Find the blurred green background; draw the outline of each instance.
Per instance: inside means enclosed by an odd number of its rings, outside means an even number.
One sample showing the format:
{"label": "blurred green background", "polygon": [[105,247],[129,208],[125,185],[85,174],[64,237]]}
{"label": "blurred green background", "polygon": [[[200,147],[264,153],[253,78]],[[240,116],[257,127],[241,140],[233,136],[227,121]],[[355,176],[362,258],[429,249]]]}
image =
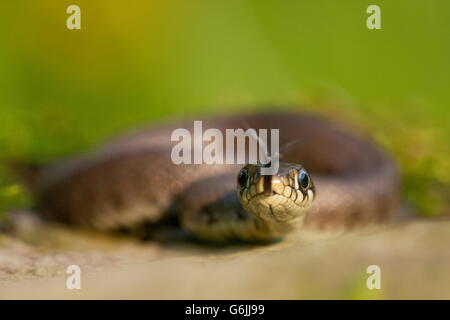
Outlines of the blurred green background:
{"label": "blurred green background", "polygon": [[[282,1],[166,1],[46,0],[24,1],[1,1],[0,15],[0,160],[17,159],[44,162],[84,150],[119,130],[171,116],[199,115],[256,109],[262,104],[301,105],[305,109],[342,120],[371,135],[392,153],[400,165],[404,179],[404,194],[423,215],[450,214],[449,104],[450,100],[450,4],[448,0],[414,1],[410,0]],[[0,210],[30,205],[30,200],[5,165],[0,164]],[[81,8],[82,30],[67,30],[66,25],[66,7],[77,3]],[[382,30],[366,29],[366,9],[371,3],[381,6]]]}

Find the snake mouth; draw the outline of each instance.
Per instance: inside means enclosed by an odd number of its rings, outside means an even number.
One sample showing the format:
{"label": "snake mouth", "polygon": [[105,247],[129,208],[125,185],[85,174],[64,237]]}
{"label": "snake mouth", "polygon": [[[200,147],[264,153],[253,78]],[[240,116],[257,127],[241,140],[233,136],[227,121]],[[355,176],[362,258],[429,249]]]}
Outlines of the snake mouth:
{"label": "snake mouth", "polygon": [[284,164],[284,168],[275,175],[260,175],[259,165],[248,165],[241,170],[245,170],[247,176],[244,183],[244,179],[240,179],[240,186],[237,191],[238,197],[244,209],[251,214],[264,220],[269,220],[277,222],[283,222],[294,219],[301,216],[305,213],[305,209],[310,205],[314,198],[314,188],[310,180],[307,186],[304,181],[300,180],[300,176],[306,172],[300,165],[290,164]]}

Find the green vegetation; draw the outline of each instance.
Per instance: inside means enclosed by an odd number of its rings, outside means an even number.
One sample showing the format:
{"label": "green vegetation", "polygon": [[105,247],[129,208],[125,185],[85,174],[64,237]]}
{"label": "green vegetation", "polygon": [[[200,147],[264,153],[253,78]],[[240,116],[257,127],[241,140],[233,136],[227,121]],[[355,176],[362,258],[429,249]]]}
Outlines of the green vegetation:
{"label": "green vegetation", "polygon": [[[370,134],[392,152],[402,169],[405,195],[423,215],[449,214],[450,193],[449,109],[450,93],[450,2],[445,0],[395,1],[377,0],[382,12],[382,30],[369,30],[365,27],[366,7],[374,1],[231,1],[78,1],[82,11],[82,31],[70,31],[65,28],[65,10],[71,1],[40,0],[32,2],[3,2],[0,7],[0,160],[15,158],[43,162],[69,155],[92,146],[98,141],[119,130],[160,119],[169,115],[212,114],[254,108],[259,105],[305,105],[307,109],[341,119]],[[27,205],[31,201],[2,163],[0,167],[0,210]]]}

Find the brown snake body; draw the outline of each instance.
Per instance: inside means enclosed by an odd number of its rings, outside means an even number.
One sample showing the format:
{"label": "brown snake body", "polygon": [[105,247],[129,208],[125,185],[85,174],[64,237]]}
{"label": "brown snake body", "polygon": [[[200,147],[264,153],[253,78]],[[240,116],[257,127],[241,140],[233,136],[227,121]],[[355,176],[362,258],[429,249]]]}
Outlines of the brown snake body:
{"label": "brown snake body", "polygon": [[[45,217],[69,223],[101,230],[110,230],[157,222],[171,214],[178,214],[182,226],[195,236],[202,239],[221,242],[236,238],[246,240],[265,240],[279,237],[293,229],[292,221],[285,221],[281,213],[276,220],[261,219],[257,214],[250,214],[241,205],[245,187],[237,189],[236,178],[243,165],[174,165],[170,157],[173,144],[170,139],[172,131],[177,128],[186,128],[192,130],[192,120],[148,129],[113,140],[91,154],[67,161],[44,172],[40,177],[37,187],[37,208]],[[311,205],[299,214],[304,222],[304,227],[325,228],[352,227],[369,223],[388,221],[395,217],[400,201],[398,173],[391,159],[372,143],[344,131],[326,121],[310,115],[294,113],[264,113],[252,115],[228,116],[203,120],[203,127],[223,130],[233,128],[280,128],[280,147],[296,140],[295,145],[282,155],[282,161],[300,165],[308,170],[315,187],[314,197],[310,194]],[[301,168],[297,167],[290,181],[287,176],[275,178],[288,183],[294,181]],[[292,194],[293,187],[289,189],[288,197]],[[306,189],[302,196],[309,195]],[[280,194],[288,192],[282,188]],[[285,199],[279,199],[287,206]],[[252,205],[243,204],[246,209]]]}

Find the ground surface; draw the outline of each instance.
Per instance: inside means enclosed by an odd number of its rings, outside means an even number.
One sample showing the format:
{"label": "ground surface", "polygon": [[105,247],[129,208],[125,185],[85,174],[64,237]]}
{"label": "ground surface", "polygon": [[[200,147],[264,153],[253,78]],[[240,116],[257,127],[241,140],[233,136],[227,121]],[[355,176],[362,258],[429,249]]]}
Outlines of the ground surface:
{"label": "ground surface", "polygon": [[[450,220],[418,220],[396,225],[372,227],[357,231],[327,233],[310,231],[296,234],[281,242],[265,246],[210,247],[186,241],[164,243],[158,242],[139,243],[128,238],[104,236],[54,227],[45,227],[33,234],[29,232],[20,239],[3,236],[0,252],[0,298],[154,298],[159,299],[226,298],[293,299],[316,298],[387,298],[392,299],[415,298],[450,298]],[[75,263],[81,267],[82,290],[66,290],[66,267]],[[366,268],[374,264],[381,268],[381,290],[368,290],[366,286],[367,277]]]}
{"label": "ground surface", "polygon": [[[0,2],[0,160],[0,225],[8,210],[32,207],[32,199],[6,164],[11,160],[46,163],[86,151],[101,141],[124,130],[171,117],[179,118],[245,111],[280,110],[279,106],[290,105],[296,110],[320,113],[372,137],[394,157],[402,174],[404,196],[421,216],[450,216],[450,143],[449,109],[450,42],[446,41],[450,28],[450,1],[382,1],[382,30],[368,30],[365,23],[367,7],[359,1],[284,1],[282,5],[275,1],[160,1],[110,2],[79,0],[82,11],[82,30],[70,31],[65,28],[66,1]],[[0,232],[0,297],[209,297],[248,297],[275,298],[327,297],[358,298],[449,297],[448,283],[450,222],[414,222],[406,225],[341,234],[303,233],[284,242],[267,247],[208,248],[190,243],[148,244],[44,227],[38,232],[24,232],[13,238]],[[79,293],[65,290],[65,266],[73,263],[81,265],[83,273],[83,288]],[[365,287],[367,264],[379,264],[383,272],[383,290],[369,292]]]}

